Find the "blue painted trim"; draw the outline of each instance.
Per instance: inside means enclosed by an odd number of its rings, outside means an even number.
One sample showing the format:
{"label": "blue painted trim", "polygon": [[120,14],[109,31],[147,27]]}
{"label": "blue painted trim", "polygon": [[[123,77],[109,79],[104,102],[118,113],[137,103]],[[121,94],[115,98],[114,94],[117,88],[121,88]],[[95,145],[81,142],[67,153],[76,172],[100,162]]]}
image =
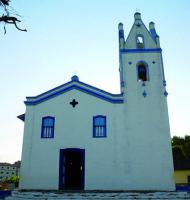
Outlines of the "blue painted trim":
{"label": "blue painted trim", "polygon": [[[97,116],[93,116],[93,138],[103,138],[107,137],[107,125],[106,116],[102,115],[95,115]],[[105,128],[105,132],[104,136],[96,136],[95,131],[95,122],[96,118],[99,118],[100,117],[105,119],[105,126],[104,130]]]}
{"label": "blue painted trim", "polygon": [[163,86],[166,86],[166,81],[164,79],[163,84]]}
{"label": "blue painted trim", "polygon": [[156,32],[155,28],[151,29],[150,30],[151,37],[155,40],[153,41],[156,41],[156,37],[158,37],[157,33]]}
{"label": "blue painted trim", "polygon": [[75,81],[70,81],[66,83],[56,87],[52,89],[40,94],[41,95],[33,96],[27,96],[26,99],[34,99],[42,97],[45,95],[47,95],[49,93],[53,92],[62,88],[62,87],[66,87],[67,86],[73,82]]}
{"label": "blue painted trim", "polygon": [[144,89],[142,96],[143,94],[144,98],[147,96],[147,93]]}
{"label": "blue painted trim", "polygon": [[[145,48],[145,44],[144,35],[142,34],[137,34],[136,37],[136,48],[139,49],[144,49]],[[143,43],[142,42],[143,46],[144,47],[140,48],[138,46],[137,39],[138,37],[142,37]]]}
{"label": "blue painted trim", "polygon": [[[136,70],[137,78],[137,82],[139,80],[138,77],[138,67],[140,64],[144,64],[146,68],[147,77],[147,81],[150,81],[149,68],[148,63],[142,60],[138,61],[138,63],[136,65]],[[144,81],[143,80],[143,82],[144,82]]]}
{"label": "blue painted trim", "polygon": [[164,67],[162,54],[161,52],[161,58],[162,70],[163,82],[163,86],[166,86],[166,82],[165,77]]}
{"label": "blue painted trim", "polygon": [[62,190],[64,187],[64,179],[63,175],[64,175],[63,169],[64,161],[63,149],[60,149],[59,158],[59,190]]}
{"label": "blue painted trim", "polygon": [[65,189],[64,181],[63,177],[64,177],[63,171],[64,161],[64,156],[65,152],[79,152],[81,154],[82,162],[82,179],[81,186],[80,190],[84,190],[85,186],[85,149],[75,148],[68,148],[64,149],[60,149],[59,160],[59,190]]}
{"label": "blue painted trim", "polygon": [[190,185],[187,185],[183,186],[176,186],[176,191],[189,191],[190,193]]}
{"label": "blue painted trim", "polygon": [[6,197],[10,196],[12,192],[11,190],[5,190],[7,191],[0,190],[0,200],[1,198],[4,199]]}
{"label": "blue painted trim", "polygon": [[[111,93],[103,92],[104,94],[101,94],[95,92],[85,88],[83,88],[77,85],[71,85],[71,86],[64,88],[58,91],[56,91],[44,97],[41,95],[32,98],[28,97],[26,98],[28,99],[32,99],[32,101],[25,101],[24,103],[27,105],[35,105],[47,100],[48,100],[63,93],[67,92],[73,89],[76,89],[83,92],[91,95],[104,100],[113,103],[122,103],[125,101],[122,99],[117,99],[111,98],[114,97],[123,97],[123,94],[115,95],[109,94]],[[111,96],[113,97],[108,97],[103,95],[106,94],[112,95]],[[36,100],[34,99],[37,98],[38,98],[41,97],[40,99]],[[102,92],[101,89],[100,91]],[[47,92],[46,94],[48,94]]]}
{"label": "blue painted trim", "polygon": [[168,96],[168,92],[166,90],[164,93],[164,96],[168,97],[166,96]]}
{"label": "blue painted trim", "polygon": [[[73,83],[74,84],[76,84],[76,81],[70,81],[66,83],[54,88],[43,93],[39,95],[35,96],[29,96],[25,98],[28,99],[35,99],[40,97],[44,97],[43,96],[48,94],[49,93],[56,91]],[[79,82],[79,84],[95,90],[101,92],[105,94],[114,96],[115,97],[121,97],[121,94],[112,94],[110,93],[95,87],[80,81],[77,81],[78,84]],[[79,85],[78,87],[80,87]]]}
{"label": "blue painted trim", "polygon": [[125,85],[124,79],[123,68],[123,64],[122,55],[120,51],[119,52],[119,61],[120,69],[119,67],[120,71],[119,69],[120,73],[120,91],[122,91],[122,89]]}
{"label": "blue painted trim", "polygon": [[110,95],[114,97],[120,97],[123,95],[119,94],[112,94],[110,93],[95,87],[90,85],[83,82],[81,82],[79,81],[80,84],[90,88],[96,90],[105,94]]}
{"label": "blue painted trim", "polygon": [[156,52],[160,52],[158,53],[162,52],[162,49],[161,48],[157,48],[153,49],[149,48],[151,49],[120,49],[120,52],[123,53],[149,53],[153,52],[152,53]]}
{"label": "blue painted trim", "polygon": [[119,39],[123,38],[124,40],[124,30],[122,29],[123,30],[119,30]]}
{"label": "blue painted trim", "polygon": [[[50,139],[54,138],[54,134],[55,124],[55,117],[49,116],[44,116],[46,117],[42,117],[41,131],[41,138],[46,139]],[[53,121],[53,130],[52,137],[45,137],[43,136],[44,124],[43,126],[45,119],[52,119]]]}

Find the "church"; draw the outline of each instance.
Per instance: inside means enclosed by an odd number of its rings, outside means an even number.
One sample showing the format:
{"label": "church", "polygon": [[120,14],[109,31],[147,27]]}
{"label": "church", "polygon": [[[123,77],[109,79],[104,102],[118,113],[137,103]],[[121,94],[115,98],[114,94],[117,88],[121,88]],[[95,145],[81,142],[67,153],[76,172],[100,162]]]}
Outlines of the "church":
{"label": "church", "polygon": [[113,94],[85,83],[81,81],[77,75],[73,76],[69,82],[38,95],[27,97],[25,102],[26,108],[25,114],[17,116],[24,122],[24,130],[21,167],[20,176],[20,189],[33,190],[102,190],[159,191],[171,191],[175,190],[173,164],[167,103],[166,78],[165,80],[163,61],[159,38],[153,22],[149,22],[149,29],[145,26],[141,18],[141,14],[137,12],[134,15],[134,23],[127,37],[125,36],[122,22],[118,24],[119,44],[119,54],[120,94]]}

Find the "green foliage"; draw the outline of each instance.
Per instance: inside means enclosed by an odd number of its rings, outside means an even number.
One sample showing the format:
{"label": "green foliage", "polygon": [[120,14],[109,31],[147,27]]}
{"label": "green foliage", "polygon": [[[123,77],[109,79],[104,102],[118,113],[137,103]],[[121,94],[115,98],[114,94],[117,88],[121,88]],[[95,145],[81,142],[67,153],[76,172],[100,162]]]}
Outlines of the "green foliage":
{"label": "green foliage", "polygon": [[175,145],[175,147],[174,145],[172,149],[173,153],[173,154],[175,158],[176,159],[182,161],[180,160],[185,160],[186,158],[185,154],[181,145]]}
{"label": "green foliage", "polygon": [[13,176],[8,178],[5,180],[9,183],[13,183],[18,184],[19,182],[19,176]]}
{"label": "green foliage", "polygon": [[5,178],[2,180],[2,184],[4,184],[4,189],[8,189],[8,185],[11,184],[15,184],[13,185],[17,188],[19,185],[19,176],[11,176],[13,177]]}
{"label": "green foliage", "polygon": [[9,178],[9,181],[13,183],[19,182],[19,177],[17,176],[13,176]]}
{"label": "green foliage", "polygon": [[177,136],[173,136],[172,141],[172,146],[178,145],[182,146],[181,145],[183,146],[185,141],[184,138]]}
{"label": "green foliage", "polygon": [[185,137],[181,137],[175,136],[172,138],[172,148],[174,164],[174,167],[180,169],[190,169],[190,136],[186,135]]}

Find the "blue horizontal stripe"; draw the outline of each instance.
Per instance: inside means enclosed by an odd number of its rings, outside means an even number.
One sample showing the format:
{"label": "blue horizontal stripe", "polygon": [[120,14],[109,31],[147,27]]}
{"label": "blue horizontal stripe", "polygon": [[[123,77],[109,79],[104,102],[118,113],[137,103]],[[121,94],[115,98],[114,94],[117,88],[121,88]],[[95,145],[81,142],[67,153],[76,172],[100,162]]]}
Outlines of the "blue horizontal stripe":
{"label": "blue horizontal stripe", "polygon": [[121,49],[120,52],[123,53],[147,53],[154,52],[152,53],[157,52],[162,52],[162,49],[160,48],[151,48],[149,49]]}
{"label": "blue horizontal stripe", "polygon": [[[27,105],[35,105],[50,99],[64,93],[69,91],[73,89],[77,89],[78,90],[86,93],[96,97],[112,103],[123,103],[123,99],[118,99],[110,97],[105,96],[104,94],[100,94],[85,88],[81,87],[77,85],[73,85],[66,88],[63,88],[63,89],[56,92],[50,94],[44,97],[41,95],[40,95],[36,97],[32,97],[32,101],[25,101],[24,103]],[[122,94],[120,94],[116,96],[120,97],[124,97],[123,96]],[[36,100],[35,99],[35,98],[40,98]],[[113,95],[112,95],[113,97],[115,96]],[[29,98],[31,97],[26,97]]]}
{"label": "blue horizontal stripe", "polygon": [[29,96],[25,98],[28,99],[35,99],[40,97],[44,97],[42,96],[49,94],[47,93],[51,93],[53,92],[69,85],[73,83],[77,83],[76,82],[80,84],[81,85],[85,86],[94,90],[98,91],[107,95],[110,95],[114,97],[119,97],[122,95],[120,94],[112,94],[100,89],[90,85],[82,82],[80,81],[72,81],[68,82],[52,89],[41,94],[36,96],[31,96],[31,97]]}

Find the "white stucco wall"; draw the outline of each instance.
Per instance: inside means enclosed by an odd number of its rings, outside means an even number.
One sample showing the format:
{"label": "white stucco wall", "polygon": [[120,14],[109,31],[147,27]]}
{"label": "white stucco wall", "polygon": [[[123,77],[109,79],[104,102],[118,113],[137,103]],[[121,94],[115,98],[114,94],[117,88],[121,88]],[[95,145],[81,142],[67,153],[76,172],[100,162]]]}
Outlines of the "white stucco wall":
{"label": "white stucco wall", "polygon": [[[118,152],[117,145],[120,141],[120,134],[122,128],[121,124],[122,114],[122,109],[123,105],[117,105],[110,103],[76,90],[73,90],[35,106],[27,106],[26,116],[30,112],[31,116],[26,117],[23,151],[23,158],[22,156],[23,165],[21,169],[22,174],[20,188],[41,189],[58,189],[59,171],[59,150],[66,148],[81,148],[85,149],[85,189],[99,189],[103,187],[110,189],[113,187],[112,183],[115,183],[115,175],[114,171],[118,171],[120,166],[117,160],[117,156],[116,152]],[[93,118],[95,115],[103,115],[107,116],[107,138],[92,138]],[[41,124],[43,116],[55,116],[55,135],[54,139],[45,139],[41,138]],[[74,108],[68,103],[74,98],[80,103]],[[108,181],[108,185],[104,183]]]}

